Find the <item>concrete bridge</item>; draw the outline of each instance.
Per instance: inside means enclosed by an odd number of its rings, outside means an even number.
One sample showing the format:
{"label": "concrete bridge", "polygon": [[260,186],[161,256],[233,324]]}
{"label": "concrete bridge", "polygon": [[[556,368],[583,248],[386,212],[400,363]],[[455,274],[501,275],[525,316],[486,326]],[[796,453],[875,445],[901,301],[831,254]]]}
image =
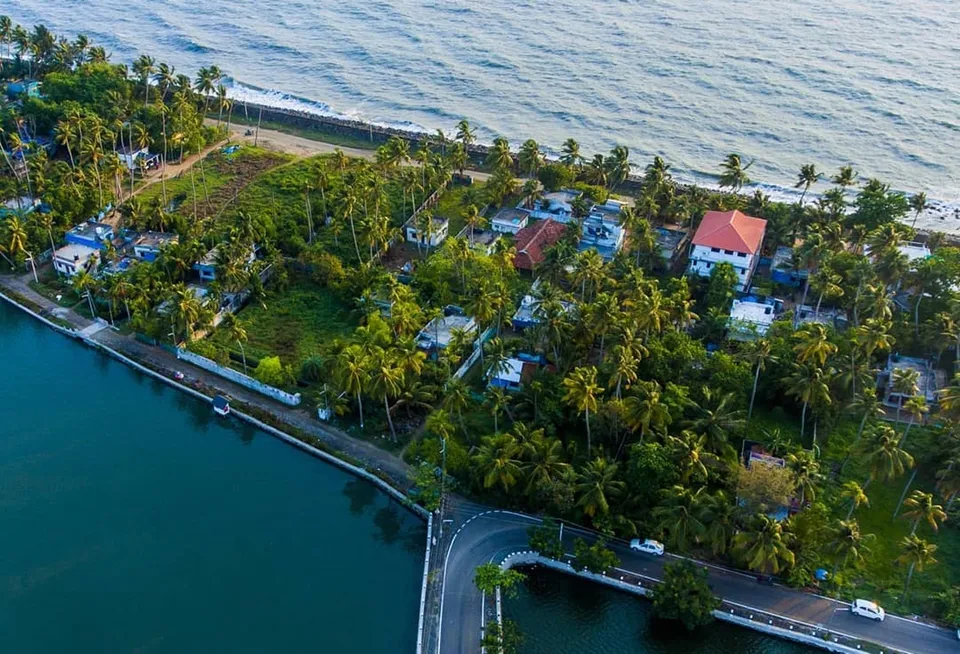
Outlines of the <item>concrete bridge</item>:
{"label": "concrete bridge", "polygon": [[[535,517],[491,508],[452,498],[442,519],[433,520],[433,546],[427,574],[421,637],[417,654],[480,654],[480,642],[485,624],[496,617],[496,598],[483,595],[473,584],[475,567],[488,562],[502,563],[508,559],[522,563],[538,560],[529,550],[527,530],[542,521]],[[906,652],[912,654],[953,654],[960,650],[956,632],[887,613],[886,620],[879,623],[852,615],[847,603],[781,586],[760,585],[751,574],[699,563],[707,567],[711,588],[725,602],[716,615],[730,622],[840,652]],[[622,564],[605,577],[585,573],[580,575],[627,591],[641,592],[662,579],[665,565],[681,558],[673,555],[654,557],[631,551],[625,541],[611,540],[607,546],[614,550]],[[563,532],[563,546],[572,552],[575,537],[591,542],[598,537],[595,533],[567,525]],[[558,569],[574,573],[567,562],[544,562]]]}

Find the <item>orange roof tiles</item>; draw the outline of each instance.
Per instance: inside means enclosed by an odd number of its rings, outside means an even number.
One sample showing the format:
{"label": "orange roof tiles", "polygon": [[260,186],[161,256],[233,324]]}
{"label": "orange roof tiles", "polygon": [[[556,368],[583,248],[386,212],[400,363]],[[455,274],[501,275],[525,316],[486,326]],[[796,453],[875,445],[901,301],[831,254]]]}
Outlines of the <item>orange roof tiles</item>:
{"label": "orange roof tiles", "polygon": [[752,254],[756,253],[759,249],[764,237],[767,221],[744,214],[737,210],[725,212],[715,211],[707,211],[693,239],[693,244],[702,246]]}
{"label": "orange roof tiles", "polygon": [[514,260],[515,267],[524,270],[531,270],[544,259],[544,250],[557,242],[562,238],[567,228],[566,226],[551,219],[546,219],[524,228],[516,234],[515,243],[517,253]]}

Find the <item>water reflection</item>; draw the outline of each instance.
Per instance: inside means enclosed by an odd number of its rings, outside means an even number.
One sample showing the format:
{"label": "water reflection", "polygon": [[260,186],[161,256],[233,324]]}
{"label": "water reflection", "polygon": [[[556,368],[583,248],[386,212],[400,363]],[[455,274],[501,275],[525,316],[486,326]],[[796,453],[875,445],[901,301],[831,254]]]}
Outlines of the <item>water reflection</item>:
{"label": "water reflection", "polygon": [[377,490],[372,484],[354,479],[345,484],[342,490],[342,494],[350,500],[349,509],[352,514],[357,515],[363,514],[368,507],[372,504],[377,497]]}

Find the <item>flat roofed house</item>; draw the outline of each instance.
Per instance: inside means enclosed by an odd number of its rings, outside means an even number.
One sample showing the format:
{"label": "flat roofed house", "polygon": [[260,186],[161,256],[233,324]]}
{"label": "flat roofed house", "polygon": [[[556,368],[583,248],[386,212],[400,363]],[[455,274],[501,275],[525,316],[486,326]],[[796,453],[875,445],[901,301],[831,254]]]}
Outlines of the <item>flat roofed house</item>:
{"label": "flat roofed house", "polygon": [[468,334],[475,335],[477,327],[474,319],[468,316],[452,315],[437,317],[425,326],[419,333],[416,339],[417,346],[428,351],[432,351],[448,347],[456,330],[460,330]]}
{"label": "flat roofed house", "polygon": [[739,300],[735,299],[732,305],[728,322],[728,336],[731,340],[748,341],[765,335],[777,317],[776,304],[770,301],[762,302],[749,299]]}
{"label": "flat roofed house", "polygon": [[879,373],[879,383],[884,389],[884,395],[883,404],[892,408],[900,408],[914,394],[902,392],[895,387],[897,378],[904,372],[915,371],[917,375],[917,394],[923,396],[929,405],[933,406],[937,402],[938,392],[945,384],[945,374],[941,371],[937,370],[930,360],[913,357],[902,356],[897,354],[890,354],[885,369]]}
{"label": "flat roofed house", "polygon": [[114,239],[114,234],[113,227],[108,224],[94,221],[88,221],[75,226],[66,232],[64,240],[69,244],[81,245],[87,247],[97,249],[105,249],[108,243]]}
{"label": "flat roofed house", "polygon": [[89,271],[96,263],[99,257],[100,249],[74,243],[70,243],[56,250],[53,257],[53,264],[56,271],[71,278],[82,271]]}
{"label": "flat roofed house", "polygon": [[508,233],[516,235],[519,231],[528,225],[530,214],[529,210],[518,208],[503,208],[496,214],[490,222],[490,227],[493,231],[503,233]]}
{"label": "flat roofed house", "polygon": [[582,194],[579,190],[563,189],[559,191],[545,194],[542,199],[535,203],[531,213],[532,218],[544,220],[549,219],[565,224],[573,220],[572,202]]}
{"label": "flat roofed house", "polygon": [[417,222],[416,218],[411,219],[405,226],[405,232],[406,240],[413,243],[417,243],[422,246],[435,247],[439,246],[447,237],[449,233],[449,220],[445,218],[433,216],[431,217],[432,229],[429,235],[425,232],[421,234],[421,229]]}
{"label": "flat roofed house", "polygon": [[506,390],[515,392],[521,390],[523,383],[532,378],[536,373],[539,366],[535,363],[511,357],[505,360],[503,368],[491,376],[488,386],[493,387],[498,387]]}
{"label": "flat roofed house", "polygon": [[593,213],[584,220],[582,227],[582,235],[578,247],[578,251],[593,249],[597,251],[605,261],[611,261],[624,245],[625,233],[622,227],[614,220],[604,218],[600,215]]}
{"label": "flat roofed house", "polygon": [[693,238],[688,269],[689,273],[708,278],[719,263],[729,263],[734,269],[739,279],[737,290],[742,292],[749,288],[750,282],[759,260],[760,249],[764,238],[767,221],[747,215],[736,210],[727,212],[707,211]]}
{"label": "flat roofed house", "polygon": [[148,231],[138,236],[133,242],[133,250],[135,255],[138,259],[150,262],[155,260],[163,247],[178,242],[178,234]]}

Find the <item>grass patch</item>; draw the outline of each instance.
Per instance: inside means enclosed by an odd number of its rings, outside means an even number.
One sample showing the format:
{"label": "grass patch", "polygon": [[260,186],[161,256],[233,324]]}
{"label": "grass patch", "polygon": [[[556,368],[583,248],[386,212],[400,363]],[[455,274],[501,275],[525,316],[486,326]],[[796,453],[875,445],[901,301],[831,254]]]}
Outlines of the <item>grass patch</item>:
{"label": "grass patch", "polygon": [[[434,215],[446,218],[450,221],[449,234],[456,237],[465,225],[466,205],[470,195],[477,199],[482,193],[484,184],[475,182],[472,186],[451,186],[442,194],[434,211]],[[478,203],[478,209],[483,209]]]}
{"label": "grass patch", "polygon": [[[279,356],[284,364],[292,364],[295,372],[304,360],[318,352],[322,346],[336,338],[349,335],[357,324],[350,307],[330,291],[315,284],[303,275],[291,274],[289,287],[281,292],[270,292],[266,300],[267,309],[257,305],[249,305],[237,315],[245,325],[248,337],[245,347],[248,356],[259,359],[271,356]],[[236,345],[224,331],[218,329],[211,338],[217,343],[235,349]]]}
{"label": "grass patch", "polygon": [[[192,215],[195,201],[198,215],[200,219],[219,214],[237,195],[248,184],[266,171],[292,158],[263,149],[245,146],[229,156],[218,150],[211,153],[203,160],[203,174],[198,164],[165,182],[167,203],[172,212],[183,216]],[[161,202],[164,196],[163,183],[155,182],[138,196],[144,203]]]}
{"label": "grass patch", "polygon": [[[341,146],[367,150],[375,150],[378,146],[378,142],[372,142],[367,138],[338,132],[318,122],[315,127],[308,128],[290,125],[278,122],[264,120],[261,124],[261,130],[271,130],[307,139]],[[233,124],[243,126],[255,131],[257,124],[257,117],[251,114],[249,122],[241,113],[239,117],[235,112]]]}

